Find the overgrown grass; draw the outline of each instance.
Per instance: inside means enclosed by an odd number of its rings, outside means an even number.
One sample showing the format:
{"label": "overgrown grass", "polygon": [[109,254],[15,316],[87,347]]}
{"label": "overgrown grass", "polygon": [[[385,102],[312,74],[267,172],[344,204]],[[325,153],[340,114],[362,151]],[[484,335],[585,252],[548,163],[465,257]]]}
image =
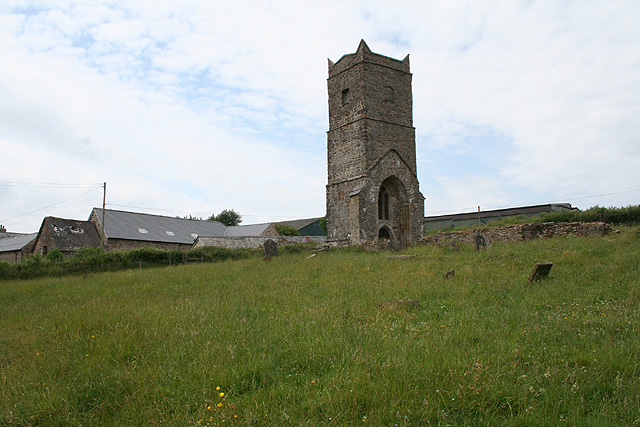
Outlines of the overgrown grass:
{"label": "overgrown grass", "polygon": [[[323,425],[578,426],[616,426],[640,424],[640,237],[637,229],[624,229],[623,233],[603,238],[561,238],[513,243],[495,243],[486,251],[424,247],[404,251],[415,259],[388,259],[388,253],[368,253],[351,250],[326,252],[309,259],[307,253],[285,254],[267,263],[256,257],[242,260],[25,281],[5,281],[0,284],[0,426],[82,426],[93,425],[142,426],[268,425],[315,426]],[[423,308],[415,311],[380,311],[377,307],[381,301],[405,297],[419,299]],[[529,284],[527,279],[535,262],[554,261],[549,279]],[[453,268],[456,276],[447,280],[443,274]]]}
{"label": "overgrown grass", "polygon": [[[244,259],[264,253],[261,249],[238,248],[233,249],[221,247],[202,247],[186,250],[166,250],[150,247],[121,251],[105,252],[100,248],[84,248],[71,256],[66,257],[56,248],[43,258],[38,254],[34,254],[22,262],[14,264],[0,262],[0,279],[31,279],[39,277],[94,273],[98,272],[117,271],[135,268],[143,268],[184,264],[192,262],[218,262],[228,260]],[[301,250],[309,249],[309,245],[302,245]]]}

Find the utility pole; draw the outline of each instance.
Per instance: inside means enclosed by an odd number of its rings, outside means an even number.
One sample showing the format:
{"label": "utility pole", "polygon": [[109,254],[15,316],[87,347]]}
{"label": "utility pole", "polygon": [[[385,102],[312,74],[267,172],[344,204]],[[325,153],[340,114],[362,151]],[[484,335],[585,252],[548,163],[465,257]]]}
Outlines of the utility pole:
{"label": "utility pole", "polygon": [[106,234],[105,233],[105,212],[106,198],[107,184],[108,183],[104,182],[103,187],[104,190],[103,194],[102,217],[101,244],[101,248],[104,252]]}

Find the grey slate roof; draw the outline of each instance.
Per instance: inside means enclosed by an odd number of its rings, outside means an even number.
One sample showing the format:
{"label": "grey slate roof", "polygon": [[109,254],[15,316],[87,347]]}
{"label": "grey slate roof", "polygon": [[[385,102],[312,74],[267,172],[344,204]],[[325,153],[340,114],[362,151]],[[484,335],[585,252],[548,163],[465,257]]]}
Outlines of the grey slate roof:
{"label": "grey slate roof", "polygon": [[[261,236],[264,231],[272,224],[270,223],[265,223],[261,224],[243,225],[234,226],[230,226],[226,228],[225,232],[224,237],[254,237]],[[208,237],[214,237],[213,235]]]}
{"label": "grey slate roof", "polygon": [[[187,219],[140,213],[112,210],[107,209],[105,219],[105,232],[108,239],[118,239],[185,244],[192,244],[199,235],[215,237],[223,237],[226,226],[220,222]],[[94,207],[93,212],[101,223],[102,219],[102,209]]]}
{"label": "grey slate roof", "polygon": [[36,237],[38,233],[28,233],[30,234],[18,233],[5,232],[0,234],[0,252],[6,252],[22,250],[26,246],[32,242]]}
{"label": "grey slate roof", "polygon": [[[260,236],[270,224],[241,225],[228,227],[220,222],[212,221],[186,219],[141,213],[113,210],[106,209],[105,230],[108,239],[119,239],[169,243],[192,244],[199,236],[214,237],[251,237]],[[97,216],[100,223],[102,222],[102,208],[94,208],[92,214]]]}

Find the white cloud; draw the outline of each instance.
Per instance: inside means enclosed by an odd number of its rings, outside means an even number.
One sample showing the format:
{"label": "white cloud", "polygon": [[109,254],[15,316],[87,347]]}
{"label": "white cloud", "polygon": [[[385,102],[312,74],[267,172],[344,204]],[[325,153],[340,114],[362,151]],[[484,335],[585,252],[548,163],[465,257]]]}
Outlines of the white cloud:
{"label": "white cloud", "polygon": [[[236,208],[249,221],[323,215],[326,178],[326,61],[354,51],[363,37],[373,51],[399,58],[411,53],[419,176],[429,212],[448,212],[479,205],[487,208],[554,201],[611,204],[638,203],[638,186],[639,138],[640,52],[635,45],[640,37],[640,6],[628,1],[597,3],[536,1],[532,2],[401,2],[369,1],[308,3],[286,1],[237,3],[194,1],[78,2],[74,1],[6,2],[0,8],[0,140],[4,159],[0,181],[109,183],[109,201],[114,205],[136,206],[182,215]],[[0,187],[0,207],[0,221],[27,212],[27,206],[46,206],[74,195],[69,191],[28,192]],[[58,208],[28,222],[4,224],[15,231],[34,231],[44,215],[66,213]],[[98,198],[87,200],[85,218]],[[598,198],[584,198],[607,193],[622,193]]]}

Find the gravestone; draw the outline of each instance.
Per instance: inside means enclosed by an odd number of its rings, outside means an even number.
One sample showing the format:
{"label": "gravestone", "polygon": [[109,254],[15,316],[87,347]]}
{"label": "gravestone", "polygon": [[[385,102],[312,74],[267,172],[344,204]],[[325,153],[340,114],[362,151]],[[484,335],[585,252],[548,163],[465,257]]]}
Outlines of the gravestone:
{"label": "gravestone", "polygon": [[475,244],[475,248],[477,252],[481,249],[485,249],[491,246],[491,245],[488,239],[484,234],[479,233],[475,235],[475,240],[474,238]]}
{"label": "gravestone", "polygon": [[270,259],[273,257],[278,256],[278,252],[277,243],[273,240],[271,239],[267,239],[264,244],[264,249],[265,259]]}
{"label": "gravestone", "polygon": [[528,280],[530,282],[537,280],[543,279],[547,277],[553,265],[550,261],[545,263],[539,263],[535,264],[534,268]]}

